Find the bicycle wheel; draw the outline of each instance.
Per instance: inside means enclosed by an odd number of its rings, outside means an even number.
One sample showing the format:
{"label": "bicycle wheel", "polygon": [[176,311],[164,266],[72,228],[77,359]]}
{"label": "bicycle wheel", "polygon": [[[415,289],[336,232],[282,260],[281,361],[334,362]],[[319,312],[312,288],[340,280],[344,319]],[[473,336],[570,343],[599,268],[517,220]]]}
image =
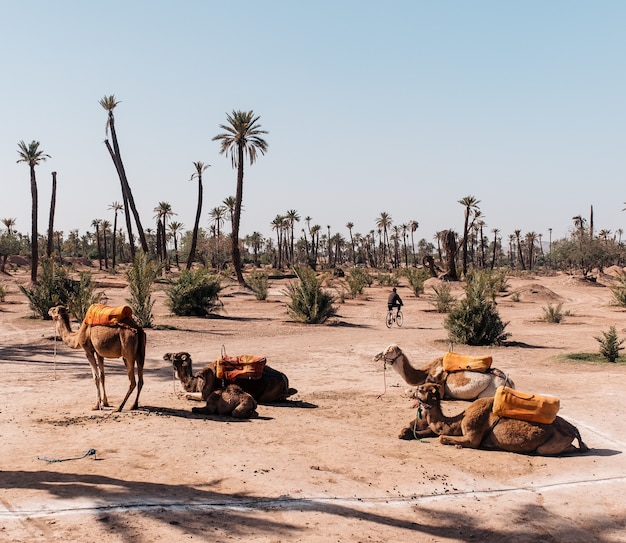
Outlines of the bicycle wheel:
{"label": "bicycle wheel", "polygon": [[403,323],[403,315],[401,311],[398,311],[395,318],[396,323],[398,327],[401,327]]}
{"label": "bicycle wheel", "polygon": [[389,310],[386,316],[386,326],[389,328],[391,328],[393,324],[393,312]]}

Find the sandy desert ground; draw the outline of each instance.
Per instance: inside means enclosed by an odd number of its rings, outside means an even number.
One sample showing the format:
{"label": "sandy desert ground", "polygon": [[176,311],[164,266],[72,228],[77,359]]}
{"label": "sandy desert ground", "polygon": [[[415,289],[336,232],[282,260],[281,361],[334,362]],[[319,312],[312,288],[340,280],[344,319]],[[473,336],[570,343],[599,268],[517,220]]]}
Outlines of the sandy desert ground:
{"label": "sandy desert ground", "polygon": [[[509,345],[486,348],[454,346],[459,353],[493,355],[495,366],[511,374],[519,390],[557,395],[561,401],[560,415],[577,425],[590,452],[554,458],[448,447],[431,438],[418,441],[398,440],[398,432],[416,414],[401,379],[372,358],[391,342],[399,344],[415,364],[424,364],[448,349],[442,315],[432,310],[430,290],[417,299],[406,287],[399,290],[405,301],[405,326],[388,330],[383,323],[388,288],[373,286],[361,297],[338,303],[338,316],[333,325],[307,326],[291,322],[286,311],[285,281],[271,281],[269,299],[261,302],[231,283],[222,291],[222,319],[181,318],[169,316],[160,287],[155,291],[155,324],[168,327],[148,330],[145,382],[138,411],[91,411],[97,395],[84,354],[55,341],[53,322],[34,319],[15,282],[27,282],[27,270],[0,280],[10,291],[0,313],[0,541],[110,543],[174,541],[345,542],[626,542],[626,479],[625,364],[567,362],[561,355],[572,352],[598,352],[596,336],[613,325],[626,337],[626,311],[611,305],[611,292],[601,280],[596,285],[568,276],[512,278],[507,296],[498,297],[498,309],[511,334]],[[189,351],[197,368],[218,357],[223,347],[228,354],[262,354],[271,366],[285,372],[298,392],[291,406],[260,406],[258,419],[240,421],[195,415],[162,355],[169,351]],[[122,399],[128,383],[121,360],[107,360],[107,392],[114,405]],[[111,305],[124,305],[127,294],[122,275],[99,276]],[[560,325],[542,321],[544,306],[560,302],[568,315]],[[446,413],[460,409],[458,403],[445,403]],[[519,292],[517,303],[509,294]]]}

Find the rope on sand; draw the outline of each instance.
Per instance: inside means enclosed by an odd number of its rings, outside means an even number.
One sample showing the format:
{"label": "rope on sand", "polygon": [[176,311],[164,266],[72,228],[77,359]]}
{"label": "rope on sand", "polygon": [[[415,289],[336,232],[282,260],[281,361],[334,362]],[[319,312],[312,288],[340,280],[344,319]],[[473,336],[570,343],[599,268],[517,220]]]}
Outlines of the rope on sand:
{"label": "rope on sand", "polygon": [[37,456],[37,459],[51,463],[67,461],[72,460],[78,460],[84,458],[88,456],[94,456],[95,460],[96,450],[92,448],[91,448],[83,455],[78,457],[58,459],[51,459],[47,457],[41,457]]}

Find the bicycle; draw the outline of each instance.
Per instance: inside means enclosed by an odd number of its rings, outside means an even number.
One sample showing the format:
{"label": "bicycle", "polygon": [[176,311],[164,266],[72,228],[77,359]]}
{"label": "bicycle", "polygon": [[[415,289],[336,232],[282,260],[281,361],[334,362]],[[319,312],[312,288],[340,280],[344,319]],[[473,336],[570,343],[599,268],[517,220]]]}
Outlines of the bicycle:
{"label": "bicycle", "polygon": [[388,311],[386,318],[386,325],[388,328],[392,328],[394,321],[398,327],[401,327],[403,323],[403,315],[399,307],[396,312],[394,316],[393,308]]}

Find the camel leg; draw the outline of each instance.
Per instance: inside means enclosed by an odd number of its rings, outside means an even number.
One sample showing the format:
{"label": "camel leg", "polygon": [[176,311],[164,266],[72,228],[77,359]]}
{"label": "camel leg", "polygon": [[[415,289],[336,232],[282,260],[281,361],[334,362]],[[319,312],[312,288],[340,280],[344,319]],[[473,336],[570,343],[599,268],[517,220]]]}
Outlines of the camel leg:
{"label": "camel leg", "polygon": [[441,444],[448,445],[454,445],[458,447],[471,448],[477,449],[480,445],[483,435],[476,433],[472,433],[470,434],[461,436],[441,435],[439,436],[439,440]]}
{"label": "camel leg", "polygon": [[124,362],[127,369],[127,374],[130,382],[129,387],[125,396],[123,400],[120,404],[116,411],[118,412],[122,411],[123,408],[130,395],[135,388],[136,387],[136,383],[134,369],[134,360],[130,362],[125,358],[123,357]]}
{"label": "camel leg", "polygon": [[143,364],[144,366],[143,360],[137,360],[137,372],[138,376],[137,381],[137,393],[135,401],[131,408],[131,410],[137,409],[139,404],[139,397],[144,383],[143,376]]}
{"label": "camel leg", "polygon": [[94,382],[96,386],[97,392],[97,402],[91,410],[97,410],[101,409],[102,401],[101,394],[100,381],[100,377],[98,368],[98,364],[96,361],[95,356],[93,352],[85,351],[91,369]]}
{"label": "camel leg", "polygon": [[107,396],[105,386],[105,378],[104,361],[104,357],[100,356],[99,354],[95,353],[98,363],[99,380],[102,391],[102,398],[101,403],[102,407],[110,407]]}

